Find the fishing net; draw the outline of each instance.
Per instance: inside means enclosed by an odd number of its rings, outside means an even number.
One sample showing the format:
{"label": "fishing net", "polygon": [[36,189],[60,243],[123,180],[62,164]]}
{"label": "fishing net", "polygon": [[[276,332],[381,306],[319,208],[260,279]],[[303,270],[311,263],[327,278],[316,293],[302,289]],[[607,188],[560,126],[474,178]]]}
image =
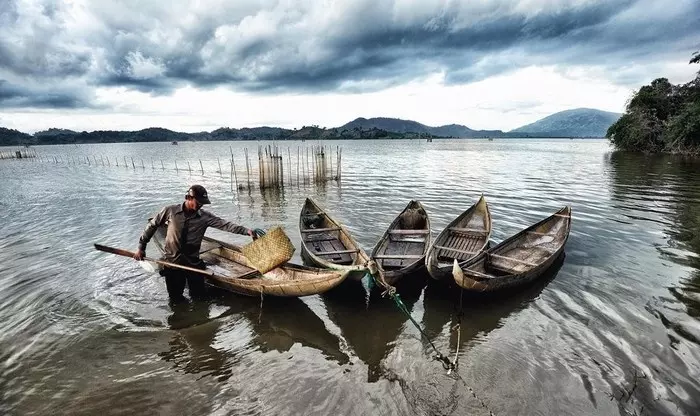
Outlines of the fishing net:
{"label": "fishing net", "polygon": [[252,266],[262,273],[265,273],[285,263],[290,260],[295,250],[293,245],[288,237],[280,227],[275,227],[270,230],[264,235],[250,243],[242,247],[242,253],[248,260]]}
{"label": "fishing net", "polygon": [[302,220],[305,226],[309,228],[320,228],[322,227],[324,222],[324,218],[322,215],[318,214],[307,214],[302,217]]}
{"label": "fishing net", "polygon": [[426,216],[423,210],[418,208],[412,208],[408,209],[400,215],[399,224],[402,229],[422,229],[426,227],[427,223]]}

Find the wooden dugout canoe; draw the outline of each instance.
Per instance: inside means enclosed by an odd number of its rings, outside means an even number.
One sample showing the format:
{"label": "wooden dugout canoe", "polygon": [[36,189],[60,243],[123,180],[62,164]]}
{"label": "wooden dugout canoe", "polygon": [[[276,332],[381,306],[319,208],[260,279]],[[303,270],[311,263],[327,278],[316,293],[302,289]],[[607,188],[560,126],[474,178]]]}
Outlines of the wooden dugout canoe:
{"label": "wooden dugout canoe", "polygon": [[[205,262],[207,270],[213,272],[212,276],[204,278],[208,284],[242,295],[255,296],[266,295],[284,297],[298,297],[323,293],[340,284],[347,276],[347,272],[323,269],[287,263],[266,273],[262,274],[252,267],[238,246],[220,241],[210,237],[204,236],[200,250],[200,258]],[[160,227],[153,240],[162,252],[165,227]]]}
{"label": "wooden dugout canoe", "polygon": [[392,285],[404,276],[417,271],[425,266],[425,256],[430,245],[431,240],[429,216],[420,202],[412,200],[406,207],[392,222],[372,251],[371,259],[375,261],[379,271],[387,284]]}
{"label": "wooden dugout canoe", "polygon": [[478,292],[492,292],[510,289],[530,283],[543,274],[561,254],[568,239],[571,225],[571,208],[567,206],[551,216],[525,229],[472,259],[460,264],[455,260],[453,264],[453,276],[456,284],[466,290]]}
{"label": "wooden dugout canoe", "polygon": [[299,224],[302,246],[302,255],[305,261],[316,266],[330,269],[351,272],[349,279],[358,280],[364,275],[369,257],[345,227],[333,218],[325,211],[309,198],[307,198],[301,210]]}
{"label": "wooden dugout canoe", "polygon": [[440,280],[451,277],[454,259],[460,262],[472,259],[487,248],[491,234],[492,222],[487,202],[482,195],[478,202],[473,205],[451,222],[436,238],[426,254],[426,268],[433,279]]}

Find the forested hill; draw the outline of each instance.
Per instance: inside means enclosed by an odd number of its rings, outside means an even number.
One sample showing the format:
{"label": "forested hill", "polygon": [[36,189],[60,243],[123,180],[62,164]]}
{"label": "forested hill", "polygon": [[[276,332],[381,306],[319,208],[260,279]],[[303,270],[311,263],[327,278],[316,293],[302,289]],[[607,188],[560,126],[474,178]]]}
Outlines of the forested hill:
{"label": "forested hill", "polygon": [[[686,84],[676,85],[672,84],[665,78],[658,78],[651,83],[640,88],[629,102],[626,111],[618,121],[609,128],[607,136],[615,147],[620,150],[648,152],[646,153],[661,152],[688,154],[700,154],[700,71],[698,71],[695,78]],[[691,64],[700,63],[700,53],[696,53],[691,60]]]}
{"label": "forested hill", "polygon": [[504,133],[500,130],[473,130],[466,126],[458,124],[453,124],[434,127],[428,126],[415,121],[395,118],[376,117],[368,119],[364,118],[358,118],[336,129],[340,131],[359,129],[369,129],[373,128],[395,133],[415,133],[426,134],[441,137],[476,138],[483,137],[503,137]]}

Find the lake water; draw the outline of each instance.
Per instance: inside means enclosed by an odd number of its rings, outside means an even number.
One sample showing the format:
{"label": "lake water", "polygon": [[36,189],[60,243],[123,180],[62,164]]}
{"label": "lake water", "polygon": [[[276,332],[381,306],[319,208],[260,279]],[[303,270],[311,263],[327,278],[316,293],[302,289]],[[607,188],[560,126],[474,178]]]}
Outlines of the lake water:
{"label": "lake water", "polygon": [[[604,140],[418,140],[331,142],[342,147],[342,181],[324,186],[288,184],[282,192],[231,191],[228,161],[232,150],[241,182],[244,148],[257,155],[257,142],[217,142],[74,145],[37,147],[41,160],[0,160],[0,393],[0,414],[368,414],[470,414],[521,415],[699,414],[700,397],[700,163],[673,158],[615,154]],[[298,214],[307,195],[343,221],[368,252],[409,199],[419,199],[430,212],[434,235],[484,193],[492,211],[494,243],[569,204],[573,211],[572,229],[564,260],[545,278],[518,294],[493,299],[465,298],[460,337],[452,328],[458,321],[458,293],[444,290],[419,274],[399,290],[409,309],[439,350],[452,358],[459,347],[458,377],[443,370],[429,344],[389,300],[374,292],[366,305],[363,295],[338,293],[281,301],[220,294],[210,301],[170,308],[162,279],[143,270],[132,260],[94,251],[93,242],[134,250],[147,218],[164,205],[180,202],[190,183],[205,184],[213,202],[209,209],[220,216],[251,227],[284,226],[297,248],[294,261],[299,261]],[[313,143],[278,143],[295,165],[297,148]],[[210,235],[241,244],[248,239],[211,229]],[[173,170],[176,159],[180,170],[189,161],[193,172]],[[218,156],[224,173],[218,175]]]}

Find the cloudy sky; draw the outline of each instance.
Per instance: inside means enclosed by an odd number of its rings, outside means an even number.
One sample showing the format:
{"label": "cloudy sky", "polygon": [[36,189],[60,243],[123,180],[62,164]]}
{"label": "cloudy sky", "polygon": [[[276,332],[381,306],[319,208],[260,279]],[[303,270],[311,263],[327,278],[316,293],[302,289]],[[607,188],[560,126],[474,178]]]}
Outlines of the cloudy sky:
{"label": "cloudy sky", "polygon": [[621,112],[634,89],[662,75],[674,82],[688,82],[699,68],[687,64],[693,52],[700,49],[700,0],[481,0],[297,0],[167,0],[0,0],[0,126],[31,132],[56,127],[78,130],[135,129],[156,126],[182,131],[208,131],[221,126],[246,127],[265,125],[293,127],[314,124],[333,128],[358,117],[397,117],[434,125],[457,123],[478,129],[511,129],[561,110],[584,107]]}

